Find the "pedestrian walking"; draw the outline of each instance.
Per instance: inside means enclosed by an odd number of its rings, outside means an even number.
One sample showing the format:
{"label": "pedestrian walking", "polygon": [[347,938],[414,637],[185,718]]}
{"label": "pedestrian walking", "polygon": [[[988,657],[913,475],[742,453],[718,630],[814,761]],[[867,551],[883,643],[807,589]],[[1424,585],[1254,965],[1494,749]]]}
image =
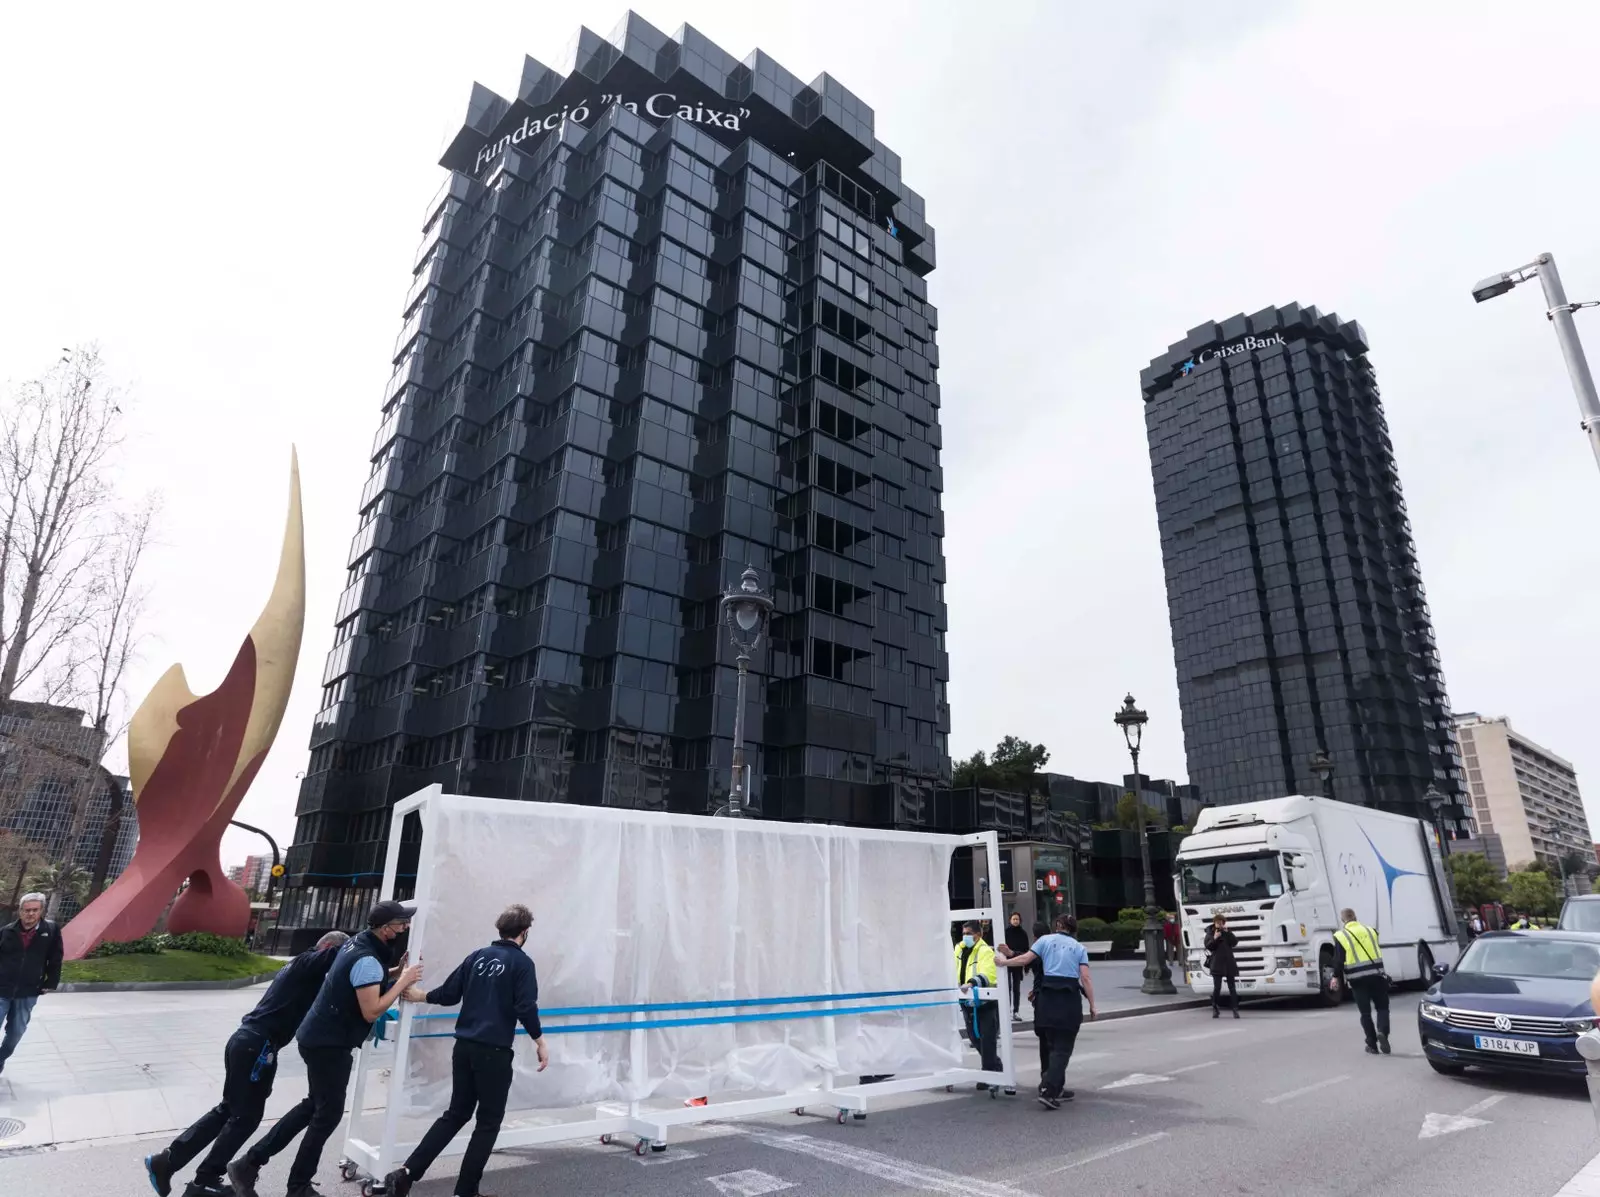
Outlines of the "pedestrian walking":
{"label": "pedestrian walking", "polygon": [[1342,928],[1334,934],[1336,949],[1336,974],[1331,986],[1336,991],[1342,982],[1348,985],[1357,1005],[1367,1054],[1390,1054],[1389,984],[1376,931],[1358,922],[1354,911],[1347,908],[1341,911]]}
{"label": "pedestrian walking", "polygon": [[[955,948],[958,984],[963,991],[995,987],[998,973],[996,952],[983,938],[980,924],[974,921],[964,923],[962,941]],[[1002,1067],[998,1053],[999,1020],[998,1003],[992,1000],[979,1000],[975,992],[961,1002],[966,1009],[967,1025],[974,1048],[980,1053],[982,1071],[999,1072]],[[981,1081],[976,1087],[982,1091],[991,1087]]]}
{"label": "pedestrian walking", "polygon": [[1000,966],[1019,970],[1038,961],[1042,964],[1042,976],[1035,1006],[1035,1031],[1044,1035],[1048,1044],[1047,1063],[1038,1100],[1049,1109],[1058,1109],[1061,1103],[1073,1099],[1073,1091],[1065,1089],[1065,1075],[1083,1018],[1083,1003],[1087,999],[1091,1021],[1097,1014],[1087,950],[1075,937],[1077,922],[1072,915],[1057,916],[1053,933],[1040,938],[1027,953],[1003,960]]}
{"label": "pedestrian walking", "polygon": [[385,1177],[385,1191],[393,1197],[405,1197],[458,1132],[477,1115],[453,1191],[462,1197],[479,1197],[479,1184],[502,1122],[513,1077],[514,1039],[518,1022],[526,1029],[537,1055],[539,1072],[549,1064],[538,1015],[536,968],[524,949],[533,917],[526,905],[511,905],[496,919],[497,941],[468,955],[442,985],[426,993],[414,987],[405,996],[409,1000],[462,1007],[455,1028],[452,1093],[448,1110],[437,1119],[403,1165]]}
{"label": "pedestrian walking", "polygon": [[1471,937],[1475,938],[1484,932],[1484,924],[1482,919],[1478,912],[1474,911],[1471,916],[1469,926]]}
{"label": "pedestrian walking", "polygon": [[[1019,955],[1029,950],[1032,942],[1023,926],[1021,913],[1013,912],[1009,919],[1005,934],[1005,943],[1010,953]],[[1010,992],[1013,1021],[1021,1021],[1020,1008],[1024,976],[1021,970],[1013,970],[1008,973],[1010,984]]]}
{"label": "pedestrian walking", "polygon": [[21,897],[17,919],[0,929],[0,1023],[4,1024],[4,1034],[0,1041],[0,1073],[16,1049],[28,1027],[37,1001],[42,994],[55,990],[59,984],[63,958],[63,949],[58,928],[54,922],[43,917],[46,899],[42,893],[30,892]]}
{"label": "pedestrian walking", "polygon": [[369,913],[368,928],[340,947],[294,1037],[307,1069],[308,1095],[238,1159],[228,1165],[227,1175],[238,1197],[256,1197],[255,1183],[261,1168],[304,1130],[304,1136],[288,1174],[287,1197],[324,1197],[312,1184],[327,1140],[336,1129],[343,1114],[354,1049],[358,1048],[373,1026],[422,975],[422,962],[389,968],[394,941],[408,929],[416,909],[388,900],[377,903]]}
{"label": "pedestrian walking", "polygon": [[259,1126],[275,1080],[278,1053],[287,1046],[310,1007],[341,946],[351,937],[337,930],[324,935],[313,948],[297,956],[279,971],[257,1005],[246,1015],[227,1042],[224,1052],[225,1077],[221,1102],[183,1132],[168,1147],[143,1160],[150,1183],[160,1197],[169,1197],[172,1177],[209,1146],[210,1150],[184,1191],[184,1197],[230,1197],[232,1190],[223,1179],[228,1163]]}
{"label": "pedestrian walking", "polygon": [[1238,967],[1235,954],[1238,942],[1237,935],[1227,928],[1225,916],[1219,912],[1214,917],[1212,925],[1207,928],[1203,944],[1207,953],[1205,964],[1213,979],[1211,1007],[1213,1019],[1220,1017],[1220,1001],[1222,985],[1226,982],[1229,992],[1232,1014],[1235,1019],[1240,1018],[1237,988]]}

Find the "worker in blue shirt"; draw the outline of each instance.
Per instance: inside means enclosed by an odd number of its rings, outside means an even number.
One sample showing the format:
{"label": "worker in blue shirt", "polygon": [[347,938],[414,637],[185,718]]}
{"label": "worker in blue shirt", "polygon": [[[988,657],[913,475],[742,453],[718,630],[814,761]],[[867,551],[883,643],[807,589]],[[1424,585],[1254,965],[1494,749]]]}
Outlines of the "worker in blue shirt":
{"label": "worker in blue shirt", "polygon": [[1053,1110],[1075,1095],[1064,1088],[1065,1074],[1083,1018],[1082,1002],[1087,998],[1091,1020],[1097,1013],[1087,951],[1075,937],[1077,922],[1071,914],[1056,917],[1053,933],[1037,940],[1029,951],[999,960],[1001,967],[1025,968],[1037,960],[1043,964],[1043,974],[1035,1005],[1035,1032],[1048,1042],[1048,1066],[1041,1081],[1040,1103]]}
{"label": "worker in blue shirt", "polygon": [[535,965],[523,950],[534,917],[525,905],[510,905],[495,922],[499,940],[468,955],[443,984],[427,993],[415,987],[404,995],[407,1000],[462,1006],[455,1027],[452,1094],[448,1110],[438,1118],[403,1165],[385,1177],[385,1192],[392,1197],[404,1197],[460,1130],[478,1113],[453,1192],[461,1197],[479,1197],[478,1186],[502,1122],[513,1077],[513,1044],[518,1022],[525,1028],[536,1050],[539,1072],[549,1063],[537,1009],[538,986]]}

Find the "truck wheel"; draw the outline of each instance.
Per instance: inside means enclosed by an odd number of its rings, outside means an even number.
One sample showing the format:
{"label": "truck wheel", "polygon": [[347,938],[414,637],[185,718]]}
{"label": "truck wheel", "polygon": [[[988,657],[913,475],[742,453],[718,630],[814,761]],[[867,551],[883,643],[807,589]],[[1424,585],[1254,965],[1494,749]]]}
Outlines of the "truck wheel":
{"label": "truck wheel", "polygon": [[1418,946],[1417,955],[1419,974],[1418,988],[1425,990],[1434,983],[1434,959],[1431,950],[1427,944],[1423,943]]}
{"label": "truck wheel", "polygon": [[1337,1006],[1342,1000],[1342,992],[1331,987],[1336,975],[1333,952],[1330,948],[1324,947],[1319,954],[1319,978],[1318,999],[1320,1004],[1326,1006]]}

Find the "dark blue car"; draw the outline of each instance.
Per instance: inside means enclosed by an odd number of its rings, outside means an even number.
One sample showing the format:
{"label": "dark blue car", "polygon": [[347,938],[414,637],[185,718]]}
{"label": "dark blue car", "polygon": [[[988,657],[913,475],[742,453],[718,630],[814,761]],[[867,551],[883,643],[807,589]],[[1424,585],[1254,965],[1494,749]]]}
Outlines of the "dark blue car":
{"label": "dark blue car", "polygon": [[1553,931],[1503,931],[1483,934],[1470,945],[1457,964],[1429,988],[1418,1008],[1418,1024],[1423,1051],[1435,1072],[1457,1075],[1467,1066],[1534,1072],[1581,1075],[1587,1070],[1576,1049],[1577,1035],[1598,1025],[1589,995],[1590,983],[1600,969],[1600,933]]}

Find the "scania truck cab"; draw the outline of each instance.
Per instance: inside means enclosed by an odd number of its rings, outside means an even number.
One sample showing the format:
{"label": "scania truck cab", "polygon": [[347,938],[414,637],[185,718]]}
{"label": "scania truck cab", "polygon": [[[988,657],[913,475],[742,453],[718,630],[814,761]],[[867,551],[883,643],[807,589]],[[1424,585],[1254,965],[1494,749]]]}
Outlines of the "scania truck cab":
{"label": "scania truck cab", "polygon": [[1237,937],[1238,988],[1242,994],[1270,995],[1318,994],[1331,1005],[1341,996],[1329,986],[1335,974],[1334,936],[1342,908],[1353,908],[1359,921],[1376,929],[1391,982],[1432,982],[1436,963],[1453,965],[1458,957],[1456,917],[1448,902],[1440,848],[1431,828],[1416,819],[1325,798],[1294,796],[1204,810],[1176,853],[1176,889],[1181,907],[1186,974],[1195,993],[1210,994],[1213,981],[1205,966],[1204,931],[1220,911]]}

